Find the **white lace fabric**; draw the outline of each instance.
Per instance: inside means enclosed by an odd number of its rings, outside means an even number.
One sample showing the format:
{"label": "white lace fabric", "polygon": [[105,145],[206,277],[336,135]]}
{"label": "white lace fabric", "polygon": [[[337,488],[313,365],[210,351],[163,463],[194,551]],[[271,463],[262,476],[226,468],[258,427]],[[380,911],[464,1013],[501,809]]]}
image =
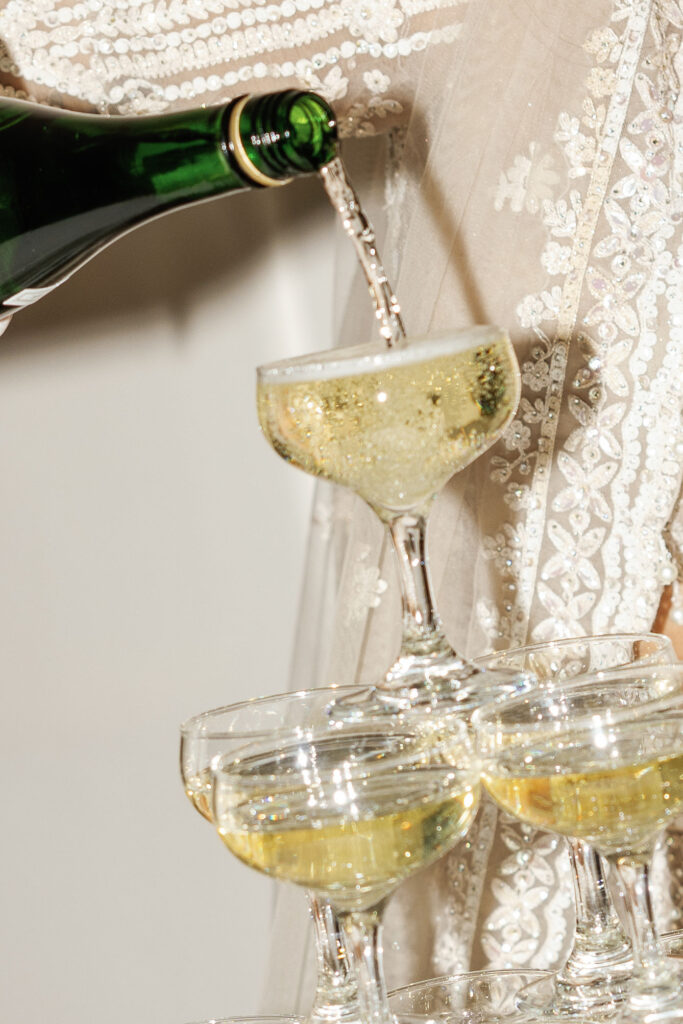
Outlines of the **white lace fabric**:
{"label": "white lace fabric", "polygon": [[[0,12],[3,92],[108,112],[144,113],[219,101],[239,92],[296,86],[318,89],[335,105],[346,134],[370,134],[398,124],[387,161],[384,252],[409,331],[485,322],[502,324],[511,331],[522,370],[523,392],[517,416],[499,445],[449,484],[435,506],[430,527],[430,554],[441,613],[456,648],[466,655],[561,636],[650,629],[664,587],[677,577],[665,540],[681,486],[683,362],[683,7],[680,0],[445,0],[178,0],[152,4],[10,0]],[[406,886],[390,907],[387,957],[391,983],[487,964],[497,967],[554,966],[566,951],[573,924],[566,858],[558,841],[503,819],[486,803],[470,836],[450,857]],[[321,486],[315,511],[293,686],[373,679],[396,653],[400,615],[391,555],[373,515],[347,494]],[[358,341],[372,330],[370,308],[357,281],[346,309],[340,342]],[[676,926],[678,874],[659,866],[662,925]],[[675,835],[667,858],[677,861]]]}
{"label": "white lace fabric", "polygon": [[459,34],[462,0],[284,0],[162,0],[156,3],[112,0],[9,0],[0,12],[0,85],[2,93],[59,105],[89,107],[108,114],[142,114],[222,102],[238,94],[296,87],[319,91],[338,108],[341,134],[368,134],[404,119],[426,47],[448,47]]}
{"label": "white lace fabric", "polygon": [[[470,1],[451,50],[433,50],[416,85],[405,139],[389,181],[386,248],[409,332],[476,322],[503,323],[512,333],[522,370],[523,394],[516,419],[498,446],[451,482],[436,504],[430,528],[430,551],[440,609],[455,647],[466,655],[559,636],[650,629],[664,588],[677,574],[664,540],[681,486],[681,413],[683,342],[683,103],[680,98],[682,5],[658,0],[601,0],[567,6],[532,0]],[[468,838],[452,856],[399,894],[389,912],[388,929],[401,948],[387,953],[391,983],[473,967],[553,967],[566,954],[573,922],[566,853],[558,840],[523,828],[486,807]],[[325,679],[373,679],[395,656],[399,629],[393,558],[371,516],[337,495],[329,512],[332,534],[344,539],[345,557],[329,563],[338,606]],[[679,872],[668,873],[659,865],[659,913],[663,928],[680,925]],[[427,906],[431,915],[430,942],[413,925]],[[670,867],[680,861],[679,838],[672,834],[667,852]],[[358,336],[358,323],[352,323],[343,340]]]}

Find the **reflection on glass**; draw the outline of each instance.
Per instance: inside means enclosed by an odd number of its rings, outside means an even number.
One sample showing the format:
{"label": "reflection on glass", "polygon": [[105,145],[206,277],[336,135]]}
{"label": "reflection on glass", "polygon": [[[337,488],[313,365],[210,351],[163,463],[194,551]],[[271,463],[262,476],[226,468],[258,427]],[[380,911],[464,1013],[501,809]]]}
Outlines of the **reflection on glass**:
{"label": "reflection on glass", "polygon": [[[569,837],[568,844],[575,898],[576,920],[573,942],[569,957],[552,981],[544,980],[526,990],[520,1000],[532,1010],[551,1012],[554,1017],[580,1017],[589,1010],[608,1005],[625,994],[632,972],[631,948],[611,899],[604,868],[599,854],[581,838]],[[600,635],[559,639],[503,651],[475,660],[483,667],[495,670],[502,667],[522,669],[532,672],[541,683],[551,685],[561,681],[578,681],[588,675],[632,664],[670,663],[676,660],[673,646],[667,637],[658,633]]]}
{"label": "reflection on glass", "polygon": [[397,555],[403,603],[403,627],[400,654],[370,698],[370,707],[393,707],[396,698],[417,701],[440,695],[459,704],[464,715],[493,694],[517,691],[520,674],[506,669],[494,677],[461,658],[447,641],[433,598],[427,563],[425,532],[428,513],[436,495],[452,475],[466,467],[500,437],[515,412],[520,395],[519,372],[514,351],[506,332],[487,326],[411,339],[390,349],[378,344],[338,349],[259,367],[257,377],[259,418],[265,436],[279,456],[307,472],[353,490],[365,500],[387,527]]}
{"label": "reflection on glass", "polygon": [[504,810],[531,825],[587,842],[606,858],[618,875],[624,891],[634,955],[634,969],[630,987],[616,1018],[620,1024],[643,1024],[647,1021],[669,1022],[683,1020],[681,976],[673,960],[665,957],[659,949],[649,893],[649,866],[658,834],[683,808],[683,665],[643,665],[605,672],[582,683],[558,683],[547,690],[475,713],[473,720],[483,760],[483,779],[488,790]]}
{"label": "reflection on glass", "polygon": [[[330,691],[320,690],[308,695],[294,694],[250,702],[251,728],[246,729],[245,704],[236,709],[243,723],[238,741],[212,763],[214,821],[226,846],[245,863],[278,879],[294,882],[329,900],[343,924],[357,974],[363,1021],[393,1024],[386,1002],[379,938],[384,900],[402,880],[441,856],[468,830],[478,807],[479,771],[466,727],[452,716],[450,721],[413,708],[406,714],[366,716],[360,721],[329,723]],[[270,717],[274,705],[280,711],[279,722]]]}
{"label": "reflection on glass", "polygon": [[[339,922],[328,901],[309,893],[309,908],[314,929],[317,967],[315,997],[306,1024],[356,1024],[360,1013],[355,979],[352,974]],[[241,711],[235,706],[214,709],[195,716],[181,725],[180,765],[182,779],[186,794],[198,812],[213,825],[211,761],[239,742],[240,730],[251,725],[252,719],[251,703],[247,702]],[[271,719],[263,718],[271,728],[278,722],[277,702],[273,702]],[[309,698],[312,710],[320,704],[321,697],[317,694]],[[306,706],[306,697],[300,697],[302,707]],[[328,691],[326,700],[330,699],[332,691]]]}

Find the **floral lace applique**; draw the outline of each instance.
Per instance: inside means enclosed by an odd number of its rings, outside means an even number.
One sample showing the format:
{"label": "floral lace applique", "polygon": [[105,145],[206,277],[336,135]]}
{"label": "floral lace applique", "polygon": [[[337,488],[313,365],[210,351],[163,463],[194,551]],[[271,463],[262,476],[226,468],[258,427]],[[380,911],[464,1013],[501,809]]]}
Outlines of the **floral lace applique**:
{"label": "floral lace applique", "polygon": [[[683,251],[671,240],[680,230],[682,189],[673,158],[681,141],[674,108],[680,91],[672,58],[680,45],[683,12],[679,3],[638,0],[615,0],[611,25],[593,31],[584,46],[594,60],[581,110],[559,114],[554,139],[565,167],[563,186],[556,154],[530,147],[500,179],[493,201],[494,209],[540,216],[548,235],[540,260],[550,280],[546,289],[523,298],[516,309],[520,325],[536,338],[522,366],[523,395],[517,417],[491,460],[490,478],[501,490],[511,515],[483,544],[483,555],[498,572],[501,593],[510,595],[500,610],[485,598],[477,603],[478,622],[493,647],[604,631],[649,629],[663,584],[673,571],[661,537],[680,486],[681,405],[683,388],[683,318],[679,313],[683,286]],[[551,862],[546,836],[529,832],[527,841],[549,874],[542,880],[510,858],[497,868],[493,886],[497,906],[485,917],[482,948],[493,967],[553,965],[567,936],[567,922],[556,904],[562,859]],[[555,451],[557,425],[566,408],[576,424]],[[657,325],[668,322],[670,332],[666,349],[655,347]]]}
{"label": "floral lace applique", "polygon": [[530,143],[529,156],[517,155],[512,166],[507,172],[502,172],[494,199],[494,208],[498,211],[502,210],[505,202],[509,201],[512,212],[518,213],[524,210],[530,213],[537,213],[543,202],[552,198],[554,188],[561,180],[554,168],[553,154],[539,152],[537,143]]}
{"label": "floral lace applique", "polygon": [[441,975],[466,972],[470,968],[471,944],[478,909],[486,879],[486,867],[496,833],[496,825],[499,815],[496,805],[484,794],[477,816],[466,837],[445,860],[446,875],[452,898],[446,903],[445,912],[435,920],[436,939],[433,955],[433,970],[435,975]]}
{"label": "floral lace applique", "polygon": [[[359,135],[371,135],[377,131],[377,125],[390,116],[398,118],[405,108],[390,92],[392,82],[391,77],[383,71],[375,69],[363,73],[362,78],[364,89],[359,99],[349,106],[339,121],[339,129],[342,136]],[[318,92],[332,103],[346,96],[349,83],[348,78],[344,77],[340,68],[336,66],[322,80],[312,73],[306,76],[306,87]]]}
{"label": "floral lace applique", "polygon": [[388,583],[380,575],[380,569],[368,559],[371,550],[369,545],[363,544],[359,548],[352,567],[353,576],[351,581],[349,598],[345,606],[343,614],[345,627],[358,628],[365,620],[368,610],[379,606],[382,596],[388,590]]}
{"label": "floral lace applique", "polygon": [[560,956],[566,927],[566,912],[571,903],[571,883],[568,874],[568,859],[556,856],[564,841],[557,836],[539,833],[502,813],[499,817],[501,845],[508,853],[497,866],[496,875],[491,881],[491,896],[497,905],[487,918],[481,941],[483,950],[492,966],[501,969],[518,969],[529,964],[532,958],[539,969],[554,966]]}
{"label": "floral lace applique", "polygon": [[[501,178],[493,205],[499,211],[507,200],[513,212],[539,212],[549,235],[540,260],[549,276],[565,280],[523,299],[517,309],[520,325],[536,334],[537,342],[521,368],[524,391],[518,418],[491,461],[491,479],[504,486],[504,499],[512,511],[522,515],[527,545],[531,538],[541,557],[538,586],[533,575],[538,558],[525,549],[529,573],[518,588],[517,613],[504,623],[480,601],[480,623],[492,642],[524,643],[526,624],[537,601],[533,639],[593,631],[589,615],[598,607],[599,576],[587,563],[616,552],[615,534],[624,532],[621,515],[615,527],[613,492],[630,454],[635,457],[634,437],[628,445],[628,425],[634,409],[622,400],[641,387],[654,350],[643,316],[645,294],[651,303],[663,289],[657,282],[672,259],[669,243],[674,227],[670,212],[675,191],[671,177],[671,155],[675,152],[672,109],[677,93],[665,56],[653,73],[650,56],[640,59],[650,4],[622,0],[614,6],[613,25],[594,30],[584,46],[596,63],[587,78],[581,117],[564,111],[559,115],[554,138],[565,164],[567,187],[565,195],[553,195],[559,180],[553,153],[539,154],[533,145]],[[577,423],[553,461],[565,483],[548,496],[552,452],[563,387],[570,338],[584,357],[565,400]],[[649,27],[658,44],[667,19],[681,18],[678,4],[657,8]],[[671,473],[660,508],[675,496],[679,475]],[[600,208],[604,211],[609,231],[595,240]],[[619,158],[624,169],[607,192],[611,167]],[[625,122],[629,98],[641,101],[642,110]],[[593,299],[575,332],[582,294]],[[648,544],[648,553],[662,567],[662,546]],[[544,525],[542,512],[549,497],[551,514]],[[665,416],[650,406],[650,423]],[[666,420],[669,438],[681,428]],[[672,49],[664,43],[653,51],[666,55]],[[648,399],[635,404],[641,419]],[[513,622],[513,635],[499,635]],[[490,544],[484,544],[484,557],[490,557]],[[626,129],[617,149],[614,140]],[[516,521],[506,528],[518,533]],[[551,551],[542,557],[541,543]],[[583,182],[581,192],[570,183]]]}

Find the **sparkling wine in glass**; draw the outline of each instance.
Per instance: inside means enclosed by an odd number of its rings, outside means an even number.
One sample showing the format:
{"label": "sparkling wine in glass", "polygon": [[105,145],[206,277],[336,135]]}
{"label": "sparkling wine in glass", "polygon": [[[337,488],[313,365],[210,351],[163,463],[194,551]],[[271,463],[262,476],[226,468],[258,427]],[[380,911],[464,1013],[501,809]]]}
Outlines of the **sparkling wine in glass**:
{"label": "sparkling wine in glass", "polygon": [[599,852],[617,873],[623,889],[634,958],[633,976],[625,999],[613,1001],[618,1024],[664,1024],[683,1020],[683,978],[677,964],[660,951],[653,917],[649,885],[650,865],[656,841],[663,828],[683,811],[683,664],[671,665],[640,665],[604,672],[583,682],[565,682],[497,707],[481,708],[473,717],[487,790],[504,810],[530,825],[583,841]]}
{"label": "sparkling wine in glass", "polygon": [[[611,898],[601,856],[581,838],[571,836],[567,841],[574,887],[576,922],[571,951],[566,962],[551,979],[541,979],[520,994],[519,1002],[530,1010],[551,1014],[556,1018],[580,1016],[603,1006],[611,1007],[615,1000],[624,997],[631,978],[633,967],[630,945]],[[624,666],[675,662],[676,658],[672,643],[662,634],[644,633],[640,634],[617,634],[567,638],[519,647],[476,659],[476,663],[486,668],[516,667],[532,672],[541,684],[552,686],[560,682],[579,681],[585,676]]]}
{"label": "sparkling wine in glass", "polygon": [[[480,774],[466,726],[454,716],[440,719],[431,709],[376,716],[366,713],[362,719],[331,723],[327,709],[334,694],[325,689],[253,701],[234,709],[240,720],[240,739],[212,763],[212,816],[226,847],[245,863],[277,879],[293,882],[329,900],[342,923],[355,968],[364,1024],[392,1024],[382,971],[380,933],[383,907],[387,897],[403,880],[442,855],[465,834],[477,810]],[[272,720],[274,707],[280,721]]]}
{"label": "sparkling wine in glass", "polygon": [[[360,1019],[356,982],[351,970],[340,925],[328,901],[309,892],[309,908],[314,931],[316,955],[316,988],[313,1002],[306,1024],[355,1024]],[[211,763],[218,756],[240,742],[240,729],[251,723],[252,712],[248,701],[240,713],[239,706],[221,707],[198,714],[181,725],[180,768],[185,792],[195,809],[213,825]],[[272,728],[279,721],[276,700],[271,705],[271,719],[264,712],[262,718]],[[311,699],[312,706],[318,706],[320,699],[317,695]],[[304,707],[305,698],[301,696],[300,707]]]}
{"label": "sparkling wine in glass", "polygon": [[481,670],[458,655],[447,640],[433,598],[428,569],[425,538],[427,517],[434,498],[452,475],[466,467],[498,439],[515,412],[520,392],[518,365],[509,337],[499,328],[485,326],[415,338],[389,349],[381,343],[343,348],[261,366],[257,372],[258,413],[263,432],[275,451],[285,460],[311,474],[351,489],[368,503],[388,529],[398,560],[403,612],[402,642],[398,657],[374,692],[369,706],[393,707],[396,700],[426,700],[441,696],[458,703],[464,714],[495,693],[516,692],[527,684],[518,671],[504,670],[495,675]]}

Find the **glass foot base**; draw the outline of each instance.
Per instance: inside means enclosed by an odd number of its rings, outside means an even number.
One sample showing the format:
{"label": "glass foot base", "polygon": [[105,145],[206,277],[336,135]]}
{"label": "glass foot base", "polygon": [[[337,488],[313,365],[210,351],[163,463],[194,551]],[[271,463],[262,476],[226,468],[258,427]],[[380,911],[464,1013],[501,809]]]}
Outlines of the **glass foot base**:
{"label": "glass foot base", "polygon": [[197,1022],[197,1024],[303,1024],[304,1020],[303,1017],[287,1015],[264,1015],[262,1016],[240,1016],[225,1018],[212,1018],[208,1020]]}
{"label": "glass foot base", "polygon": [[319,1012],[314,1008],[306,1019],[305,1024],[362,1024],[360,1008],[357,1003],[353,1006],[330,1008],[323,1013]]}
{"label": "glass foot base", "polygon": [[329,711],[332,720],[352,720],[368,714],[387,713],[391,714],[414,707],[429,706],[458,713],[466,720],[482,704],[523,694],[533,688],[535,681],[527,672],[514,669],[483,670],[454,654],[433,653],[429,654],[402,654],[390,669],[381,683],[338,698],[331,703]]}
{"label": "glass foot base", "polygon": [[440,977],[408,986],[391,993],[389,997],[390,1008],[401,1024],[525,1024],[529,1019],[527,1015],[520,1013],[515,1004],[518,993],[533,982],[553,977],[546,972],[531,970],[523,971],[502,970],[474,972]]}
{"label": "glass foot base", "polygon": [[304,1024],[361,1024],[361,1014],[360,1005],[358,1001],[355,986],[348,985],[344,990],[347,994],[343,995],[339,991],[331,995],[326,1003],[316,1002],[307,1016]]}
{"label": "glass foot base", "polygon": [[584,1022],[588,1018],[599,1021],[612,1019],[622,1006],[627,995],[632,969],[631,961],[626,961],[619,971],[589,977],[579,983],[568,982],[553,975],[533,983],[518,993],[517,1007],[536,1021],[545,1020]]}
{"label": "glass foot base", "polygon": [[643,994],[633,990],[623,1006],[618,1019],[618,1024],[683,1024],[683,965],[672,958],[664,961],[668,975],[660,978],[658,984],[653,983],[652,988]]}
{"label": "glass foot base", "polygon": [[[517,1006],[534,1020],[535,1024],[568,1021],[604,1021],[616,1018],[616,1024],[683,1024],[683,966],[677,968],[682,973],[679,988],[681,995],[674,993],[668,1001],[665,996],[654,1010],[647,1002],[628,1008],[627,999],[632,969],[631,958],[624,958],[617,970],[608,975],[596,975],[594,979],[583,985],[564,984],[554,975],[526,987],[517,996]],[[683,930],[662,935],[660,942],[665,953],[674,960],[683,958]]]}
{"label": "glass foot base", "polygon": [[683,959],[683,930],[679,930],[660,935],[660,942],[666,955],[676,959]]}

